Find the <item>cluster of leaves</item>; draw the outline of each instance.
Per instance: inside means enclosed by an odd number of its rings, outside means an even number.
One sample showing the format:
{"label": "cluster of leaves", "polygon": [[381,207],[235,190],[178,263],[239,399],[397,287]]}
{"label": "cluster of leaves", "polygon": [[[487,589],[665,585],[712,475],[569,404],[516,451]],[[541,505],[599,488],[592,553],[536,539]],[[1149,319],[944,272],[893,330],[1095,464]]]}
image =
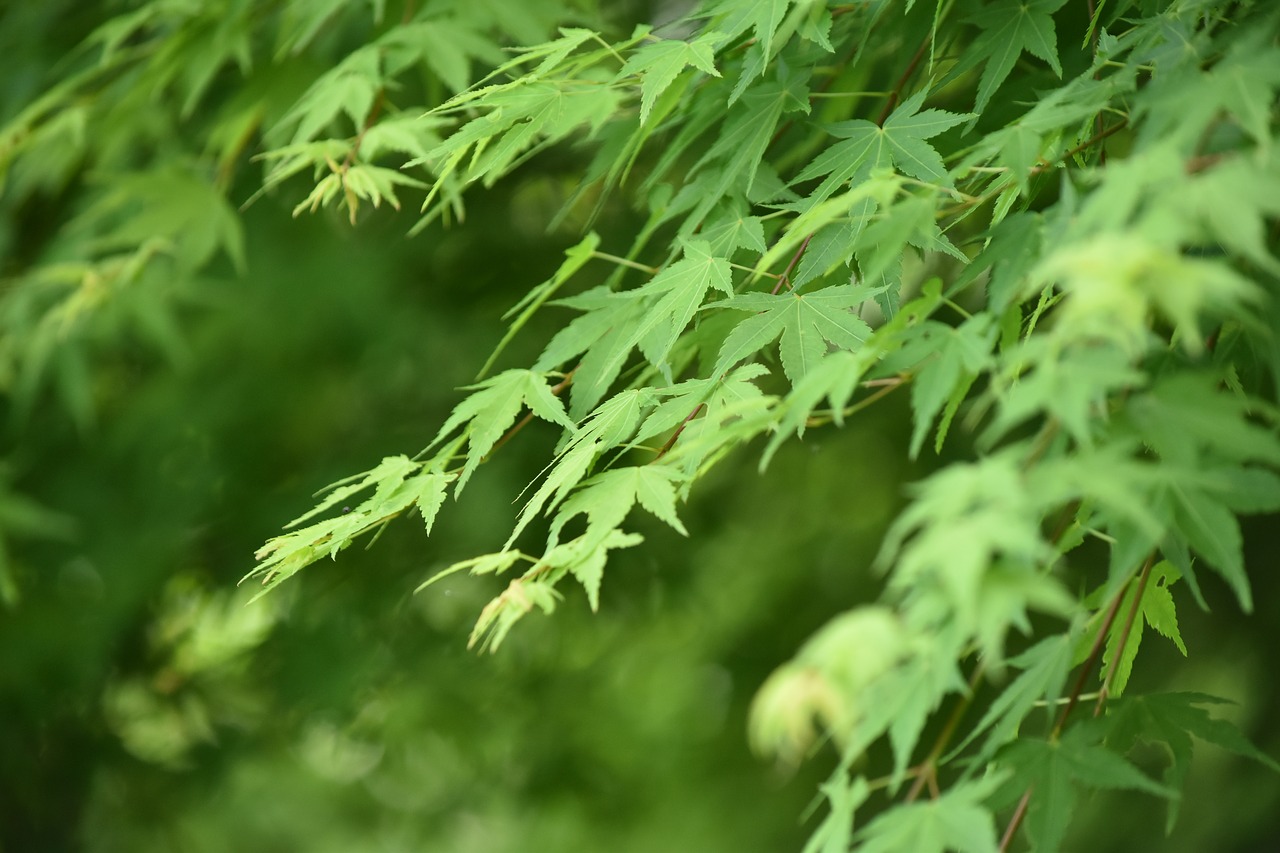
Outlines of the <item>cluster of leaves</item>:
{"label": "cluster of leaves", "polygon": [[[374,494],[352,512],[272,540],[257,571],[268,587],[416,503],[428,523],[496,449],[534,417],[562,431],[554,457],[532,486],[503,549],[447,568],[479,575],[521,570],[481,614],[471,641],[495,649],[527,612],[553,610],[566,576],[579,580],[596,608],[609,551],[641,542],[623,524],[637,506],[684,534],[676,507],[699,477],[737,446],[763,437],[762,467],[781,443],[909,385],[914,457],[932,433],[939,449],[956,422],[973,435],[978,454],[916,483],[878,558],[888,581],[880,603],[838,616],[760,689],[751,726],[757,748],[798,760],[823,729],[842,756],[810,849],[1004,850],[1022,822],[1037,850],[1058,849],[1080,790],[1128,787],[1170,798],[1172,820],[1193,734],[1272,764],[1204,710],[1209,697],[1183,694],[1122,699],[1146,624],[1182,647],[1171,588],[1179,580],[1198,603],[1205,569],[1225,579],[1246,611],[1252,606],[1237,514],[1280,510],[1278,411],[1266,399],[1280,365],[1274,322],[1277,263],[1269,245],[1280,198],[1273,106],[1280,83],[1280,13],[1272,7],[1202,0],[1100,4],[1092,17],[1045,2],[840,4],[723,1],[691,15],[677,37],[644,29],[613,45],[575,28],[500,65],[483,82],[405,125],[418,147],[406,168],[427,190],[422,221],[462,213],[469,186],[494,182],[541,149],[572,137],[596,152],[569,209],[616,189],[648,215],[631,246],[610,255],[589,232],[554,275],[514,309],[508,341],[548,302],[576,312],[529,369],[510,369],[476,385],[419,460],[392,459],[327,497],[319,512],[368,487]],[[981,679],[1009,679],[1006,688],[955,746],[951,727],[921,759],[921,732],[949,696],[963,708]],[[1123,758],[1137,739],[1167,744],[1172,762],[1159,783]],[[857,829],[855,811],[874,792],[911,781],[902,803]],[[876,780],[854,769],[867,748],[887,737],[893,766]],[[1102,678],[1091,721],[1070,717],[1095,669]],[[540,516],[549,519],[541,550],[518,550]],[[1105,571],[1092,571],[1088,538],[1106,543]],[[1009,634],[1031,634],[1034,644],[1008,657]],[[995,814],[1021,799],[997,841]],[[1068,591],[1089,577],[1097,588],[1082,600]],[[603,282],[555,300],[565,287]]]}
{"label": "cluster of leaves", "polygon": [[[617,196],[644,219],[629,246],[608,246],[584,224],[559,269],[510,310],[508,331],[468,393],[420,455],[392,457],[340,484],[257,555],[264,591],[412,509],[430,526],[489,458],[535,421],[559,437],[500,548],[441,571],[512,576],[476,621],[471,643],[496,650],[534,608],[551,613],[572,579],[597,608],[610,552],[642,543],[626,525],[637,507],[685,535],[677,507],[709,469],[754,442],[763,469],[779,447],[905,389],[913,411],[910,456],[962,429],[975,452],[916,483],[877,558],[887,580],[879,603],[836,615],[759,689],[750,729],[757,748],[794,762],[828,739],[840,757],[809,850],[1005,850],[1023,828],[1037,850],[1058,850],[1081,791],[1126,788],[1170,798],[1172,822],[1194,736],[1274,764],[1204,709],[1216,700],[1197,694],[1124,696],[1146,626],[1182,647],[1172,587],[1203,605],[1207,572],[1224,580],[1246,612],[1253,606],[1237,515],[1280,510],[1278,272],[1272,248],[1280,201],[1275,104],[1280,82],[1280,9],[1262,0],[1112,0],[1088,11],[1054,0],[858,2],[716,0],[671,25],[616,38],[584,26],[509,53],[498,50],[494,29],[517,40],[540,27],[481,3],[408,6],[299,87],[223,103],[214,177],[148,173],[105,139],[85,137],[67,104],[93,92],[88,111],[107,109],[114,86],[165,93],[192,111],[223,66],[250,67],[267,40],[278,57],[305,54],[343,4],[274,4],[274,38],[246,36],[250,3],[229,1],[196,13],[181,4],[111,21],[95,34],[101,65],[27,110],[0,139],[19,186],[54,186],[81,157],[114,174],[61,259],[31,268],[4,302],[0,379],[32,388],[46,369],[48,345],[109,289],[172,276],[159,257],[191,276],[220,251],[236,261],[241,241],[217,181],[265,126],[263,191],[288,192],[310,174],[294,214],[337,207],[355,224],[367,207],[420,197],[418,227],[466,218],[466,198],[553,147],[577,146],[587,163],[556,224],[587,222]],[[574,312],[531,364],[491,373],[511,341],[548,305]],[[921,737],[948,701],[955,721],[985,682],[1002,688],[969,730],[946,724],[930,746]],[[1171,760],[1160,782],[1124,757],[1137,741],[1163,743]],[[180,211],[150,203],[156,182],[191,182]],[[893,758],[886,769],[862,760],[882,740]],[[868,821],[872,796],[902,794]],[[1092,718],[1075,713],[1096,676]],[[30,156],[42,146],[67,151],[62,160]],[[569,9],[536,7],[570,24]]]}

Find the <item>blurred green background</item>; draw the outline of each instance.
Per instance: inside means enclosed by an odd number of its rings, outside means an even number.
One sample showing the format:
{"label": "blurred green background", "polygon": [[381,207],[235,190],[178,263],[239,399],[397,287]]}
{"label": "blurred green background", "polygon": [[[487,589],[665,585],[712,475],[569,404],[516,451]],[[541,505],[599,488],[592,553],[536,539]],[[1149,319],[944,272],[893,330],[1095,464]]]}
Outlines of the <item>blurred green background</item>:
{"label": "blurred green background", "polygon": [[[416,596],[411,590],[438,568],[502,544],[515,516],[514,496],[537,474],[553,436],[530,428],[480,471],[460,503],[446,507],[430,540],[412,519],[393,524],[370,550],[350,549],[252,606],[240,581],[260,544],[309,507],[315,489],[426,443],[501,336],[500,314],[556,267],[572,237],[544,230],[583,164],[580,153],[559,150],[529,165],[513,183],[474,197],[465,226],[404,237],[412,218],[380,210],[351,227],[341,215],[290,217],[295,193],[270,195],[243,211],[244,271],[221,256],[187,279],[163,282],[135,298],[163,301],[168,333],[109,324],[83,346],[88,369],[69,398],[54,380],[26,402],[4,387],[0,519],[6,557],[0,627],[0,851],[797,851],[813,825],[801,821],[833,759],[825,752],[800,768],[779,768],[749,754],[745,711],[758,684],[832,614],[875,597],[878,581],[867,567],[907,482],[922,472],[905,464],[905,399],[892,398],[841,431],[817,431],[785,449],[762,476],[749,453],[725,462],[682,511],[691,538],[639,521],[647,544],[612,558],[597,615],[575,591],[553,618],[527,618],[495,657],[465,650],[473,618],[504,581],[455,577]],[[1195,689],[1238,701],[1230,713],[1267,753],[1280,756],[1275,519],[1258,519],[1246,529],[1259,611],[1243,620],[1223,591],[1211,587],[1212,615],[1180,599],[1189,660],[1149,638],[1130,689]],[[1262,768],[1201,746],[1173,838],[1162,837],[1163,805],[1149,798],[1108,793],[1081,810],[1073,850],[1279,850],[1280,784]],[[0,13],[0,121],[7,121],[60,75],[64,55],[117,4],[11,4]],[[67,185],[0,197],[0,273],[7,283],[48,252],[94,176],[73,169]],[[507,364],[523,364],[561,319],[552,308],[507,353]],[[600,222],[605,248],[624,245],[628,216],[618,210]],[[229,195],[237,206],[252,193],[258,173],[248,170]]]}

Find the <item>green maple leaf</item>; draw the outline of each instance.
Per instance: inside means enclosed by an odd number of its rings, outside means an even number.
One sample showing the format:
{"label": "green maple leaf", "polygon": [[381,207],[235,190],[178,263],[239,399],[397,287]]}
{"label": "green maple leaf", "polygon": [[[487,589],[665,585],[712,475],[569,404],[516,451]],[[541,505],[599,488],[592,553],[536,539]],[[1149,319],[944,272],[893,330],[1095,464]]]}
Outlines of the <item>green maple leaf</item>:
{"label": "green maple leaf", "polygon": [[[1173,641],[1185,658],[1187,651],[1179,633],[1175,605],[1169,587],[1180,578],[1180,572],[1166,559],[1153,566],[1142,590],[1142,599],[1138,605],[1137,616],[1128,628],[1128,635],[1124,647],[1119,647],[1126,628],[1125,620],[1115,621],[1108,636],[1103,656],[1103,673],[1114,667],[1114,674],[1110,679],[1109,694],[1119,698],[1127,685],[1146,625]],[[1133,611],[1137,587],[1136,583],[1128,590],[1120,607],[1120,614]]]}
{"label": "green maple leaf", "polygon": [[553,336],[534,365],[536,372],[556,369],[575,356],[583,354],[575,372],[571,393],[570,416],[575,419],[585,416],[599,403],[618,374],[634,344],[629,335],[613,332],[631,328],[639,321],[645,310],[647,302],[632,298],[630,294],[613,292],[605,285],[573,297],[557,300],[551,304],[583,310],[583,314],[577,317]]}
{"label": "green maple leaf", "polygon": [[316,507],[285,526],[292,529],[372,486],[374,492],[358,504],[339,515],[313,523],[269,540],[256,554],[259,564],[245,578],[263,576],[263,594],[306,566],[325,556],[332,558],[359,536],[380,528],[392,518],[417,505],[429,534],[435,517],[443,503],[448,485],[452,478],[442,470],[461,441],[454,439],[434,458],[424,463],[413,461],[402,455],[385,458],[372,470],[336,483],[326,489],[330,493]]}
{"label": "green maple leaf", "polygon": [[[774,39],[789,8],[796,0],[750,0],[746,2],[739,0],[724,0],[711,10],[713,15],[721,15],[725,17],[713,19],[713,25],[723,32],[725,38],[734,38],[749,29],[754,30],[754,37],[760,48],[760,59],[751,68],[755,73],[750,75],[744,70],[744,77],[755,76],[763,72],[781,44],[774,46]],[[815,0],[804,0],[802,6],[812,6]]]}
{"label": "green maple leaf", "polygon": [[762,255],[768,248],[765,240],[762,220],[757,217],[738,214],[715,222],[702,230],[701,235],[710,245],[710,251],[714,256],[729,258],[738,248],[748,248]]}
{"label": "green maple leaf", "polygon": [[914,422],[909,451],[910,458],[915,458],[935,417],[961,382],[972,382],[972,377],[988,365],[996,331],[992,315],[979,313],[956,329],[929,320],[918,327],[923,331],[933,331],[933,342],[929,348],[934,355],[925,362],[912,386],[911,400],[914,412]]}
{"label": "green maple leaf", "polygon": [[[931,314],[942,302],[940,279],[934,278],[923,285],[921,295],[906,305],[890,320],[874,332],[864,345],[855,351],[838,351],[829,355],[794,385],[778,412],[781,416],[761,458],[759,468],[763,472],[783,442],[792,436],[803,436],[808,419],[823,399],[829,400],[833,422],[842,426],[844,419],[843,410],[852,398],[863,376],[883,359],[901,347],[906,329]],[[881,289],[874,288],[869,293],[878,300]]]}
{"label": "green maple leaf", "polygon": [[549,369],[580,353],[585,353],[575,373],[571,412],[576,418],[600,402],[636,345],[650,362],[664,371],[668,354],[712,288],[730,296],[733,292],[728,261],[712,255],[709,244],[702,239],[685,242],[684,258],[668,266],[645,285],[633,291],[614,293],[605,286],[568,299],[554,303],[587,310],[553,337],[535,367]]}
{"label": "green maple leaf", "polygon": [[[1280,773],[1280,764],[1251,744],[1232,723],[1210,716],[1204,705],[1231,704],[1226,700],[1200,693],[1171,693],[1127,697],[1108,705],[1109,732],[1107,738],[1109,745],[1122,752],[1127,752],[1139,741],[1150,743],[1163,743],[1168,747],[1172,761],[1164,774],[1164,783],[1174,789],[1180,788],[1190,765],[1193,749],[1193,736],[1234,753],[1254,760]],[[1174,799],[1170,803],[1165,832],[1171,832],[1178,814],[1179,801]]]}
{"label": "green maple leaf", "polygon": [[1023,737],[1011,744],[1001,752],[998,762],[1014,771],[1006,792],[1011,797],[1017,797],[1030,788],[1032,793],[1026,815],[1025,828],[1037,851],[1049,853],[1058,849],[1075,812],[1080,789],[1136,790],[1168,798],[1177,798],[1178,792],[1149,778],[1119,754],[1099,744],[1103,731],[1100,725],[1078,724],[1071,729],[1057,742]]}
{"label": "green maple leaf", "polygon": [[[646,300],[647,306],[639,322],[633,325],[629,337],[630,344],[637,344],[647,359],[657,367],[663,367],[667,356],[678,337],[682,334],[710,289],[715,289],[729,296],[733,295],[729,264],[726,260],[712,256],[709,244],[703,240],[684,242],[684,258],[669,266],[648,283],[630,294],[634,298]],[[623,351],[619,357],[626,358]]]}
{"label": "green maple leaf", "polygon": [[721,76],[714,66],[714,44],[723,37],[717,32],[706,32],[691,42],[674,39],[666,39],[643,46],[630,57],[618,74],[618,79],[637,73],[641,78],[641,102],[640,123],[645,124],[657,99],[685,68],[692,66],[710,75]]}
{"label": "green maple leaf", "polygon": [[1074,638],[1062,633],[1040,641],[1019,655],[1007,661],[1008,665],[1023,671],[991,703],[980,721],[952,751],[949,757],[960,754],[970,743],[989,730],[991,730],[979,755],[979,760],[987,760],[1001,746],[1016,737],[1023,722],[1038,704],[1051,710],[1062,693],[1072,665]]}
{"label": "green maple leaf", "polygon": [[949,187],[953,185],[941,156],[925,141],[970,118],[972,114],[958,114],[936,109],[920,110],[926,93],[921,91],[899,105],[881,126],[860,118],[827,126],[828,133],[843,140],[831,146],[806,166],[796,178],[797,183],[825,175],[826,177],[809,198],[810,204],[825,200],[846,183],[859,183],[875,170],[894,166],[903,174],[928,183]]}
{"label": "green maple leaf", "polygon": [[608,449],[624,443],[634,435],[643,415],[651,405],[653,394],[651,389],[631,389],[620,393],[601,404],[568,439],[553,463],[549,465],[546,478],[520,511],[517,522],[504,547],[508,548],[533,518],[545,507],[549,510],[559,504],[574,487],[583,480],[598,455]]}
{"label": "green maple leaf", "polygon": [[952,850],[961,853],[995,853],[998,848],[994,818],[989,808],[983,804],[999,784],[998,776],[954,785],[941,796],[928,802],[919,802],[894,808],[878,816],[857,834],[860,853],[896,853],[901,850],[916,853],[945,853]]}
{"label": "green maple leaf", "polygon": [[583,482],[563,504],[552,523],[550,539],[555,542],[558,533],[569,520],[582,513],[588,517],[588,535],[601,535],[608,530],[618,527],[636,503],[683,535],[688,534],[676,514],[677,490],[675,484],[683,479],[681,473],[662,465],[642,465],[607,470]]}
{"label": "green maple leaf", "polygon": [[637,444],[661,434],[679,428],[679,441],[665,458],[666,463],[677,465],[688,476],[694,476],[708,457],[742,441],[747,440],[767,428],[772,419],[772,398],[766,396],[752,380],[768,373],[768,369],[761,364],[745,364],[722,376],[689,380],[656,392],[663,399],[645,420],[634,440]]}
{"label": "green maple leaf", "polygon": [[688,178],[701,177],[699,173],[705,171],[713,176],[709,186],[700,191],[698,205],[686,219],[681,229],[681,236],[689,237],[720,200],[736,189],[744,198],[750,190],[767,148],[775,133],[778,122],[784,113],[796,111],[809,112],[808,95],[804,77],[797,73],[784,73],[781,79],[756,87],[732,108],[716,141],[689,171]]}
{"label": "green maple leaf", "polygon": [[572,430],[575,425],[565,412],[562,402],[553,394],[542,374],[531,370],[511,369],[468,388],[476,391],[455,408],[429,447],[434,447],[457,428],[468,422],[467,435],[468,448],[466,461],[458,479],[455,493],[460,493],[472,473],[526,406],[538,417]]}
{"label": "green maple leaf", "polygon": [[734,401],[750,398],[761,398],[762,392],[751,380],[769,372],[763,365],[744,365],[725,376],[687,380],[669,388],[657,390],[657,394],[665,399],[655,407],[644,422],[634,440],[638,443],[675,428],[690,419],[690,413],[697,412],[699,416],[716,422],[720,421],[720,412]]}
{"label": "green maple leaf", "polygon": [[1252,612],[1253,602],[1251,589],[1243,558],[1243,538],[1239,523],[1234,513],[1220,502],[1217,497],[1200,490],[1174,484],[1169,488],[1174,502],[1178,534],[1213,567],[1235,592],[1242,608],[1247,612]]}
{"label": "green maple leaf", "polygon": [[827,354],[829,343],[846,350],[857,350],[871,333],[870,327],[851,311],[871,297],[871,289],[860,285],[841,285],[806,294],[790,293],[777,295],[760,293],[745,294],[711,305],[759,313],[739,324],[723,342],[714,373],[722,374],[740,360],[755,353],[781,336],[780,351],[784,372],[794,385]]}
{"label": "green maple leaf", "polygon": [[983,74],[979,84],[975,108],[977,114],[984,111],[994,93],[1009,75],[1015,63],[1024,50],[1047,62],[1057,76],[1061,77],[1062,69],[1058,58],[1055,27],[1051,14],[1063,6],[1067,0],[999,0],[971,16],[972,21],[982,27],[983,31],[966,53],[965,67],[983,64]]}
{"label": "green maple leaf", "polygon": [[1181,68],[1165,77],[1135,100],[1135,115],[1143,117],[1142,136],[1153,140],[1175,138],[1182,144],[1193,143],[1224,113],[1232,117],[1239,127],[1265,149],[1271,145],[1271,105],[1280,86],[1280,50],[1268,42],[1265,27],[1234,43],[1226,56],[1207,72],[1193,65]]}

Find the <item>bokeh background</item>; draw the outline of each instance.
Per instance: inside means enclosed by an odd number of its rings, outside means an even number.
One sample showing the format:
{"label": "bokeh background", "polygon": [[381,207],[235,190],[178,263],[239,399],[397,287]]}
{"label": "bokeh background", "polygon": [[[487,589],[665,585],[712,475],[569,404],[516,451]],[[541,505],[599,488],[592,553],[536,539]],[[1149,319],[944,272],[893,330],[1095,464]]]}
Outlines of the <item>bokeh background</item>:
{"label": "bokeh background", "polygon": [[[350,549],[254,604],[238,582],[252,566],[254,550],[311,505],[311,493],[388,455],[420,450],[501,337],[500,314],[556,268],[572,236],[545,228],[584,166],[582,153],[566,148],[532,161],[512,182],[472,198],[466,225],[405,237],[413,218],[380,209],[351,226],[341,214],[291,217],[301,185],[263,197],[243,211],[244,268],[218,253],[196,274],[121,298],[164,307],[159,327],[103,318],[87,337],[72,339],[88,369],[22,394],[13,373],[0,374],[0,529],[5,555],[0,623],[0,851],[32,851],[798,851],[814,824],[803,819],[834,759],[825,751],[796,769],[753,757],[745,741],[745,712],[759,683],[833,613],[875,598],[879,581],[868,565],[908,483],[937,461],[906,465],[906,400],[892,397],[841,430],[817,430],[785,449],[762,475],[750,450],[726,461],[681,512],[691,537],[637,521],[648,542],[612,557],[598,614],[574,591],[553,617],[526,618],[496,656],[465,649],[473,618],[504,581],[456,576],[415,596],[413,588],[445,564],[500,546],[518,509],[511,500],[538,472],[553,436],[531,427],[479,472],[462,500],[445,508],[430,539],[413,519],[394,523],[369,550]],[[1211,614],[1179,598],[1188,658],[1149,636],[1130,690],[1192,689],[1238,702],[1226,711],[1269,754],[1280,757],[1277,520],[1254,518],[1245,531],[1259,609],[1245,618],[1206,575]],[[1173,837],[1164,838],[1161,802],[1113,792],[1083,805],[1070,850],[1273,851],[1279,848],[1280,783],[1266,769],[1200,744]],[[75,46],[121,3],[0,4],[0,123],[7,122],[63,73]],[[72,168],[64,185],[0,194],[0,276],[10,283],[47,253],[95,175]],[[522,365],[562,318],[549,308],[514,344],[506,361]],[[605,248],[624,245],[632,220],[619,208],[599,221]],[[227,195],[236,206],[252,195],[261,173],[247,167]],[[617,4],[618,26],[659,13],[643,4]],[[364,35],[355,26],[330,38],[329,55]],[[1158,773],[1160,754],[1139,757]]]}

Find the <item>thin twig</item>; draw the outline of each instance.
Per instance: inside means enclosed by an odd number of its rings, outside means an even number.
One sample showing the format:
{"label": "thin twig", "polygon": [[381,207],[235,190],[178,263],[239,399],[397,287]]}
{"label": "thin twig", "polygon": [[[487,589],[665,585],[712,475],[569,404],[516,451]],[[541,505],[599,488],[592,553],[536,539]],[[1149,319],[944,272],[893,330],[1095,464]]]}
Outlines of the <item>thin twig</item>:
{"label": "thin twig", "polygon": [[1142,569],[1135,592],[1133,604],[1129,609],[1125,622],[1120,635],[1117,647],[1119,651],[1110,663],[1101,688],[1098,694],[1094,709],[1093,716],[1099,716],[1109,695],[1109,691],[1137,616],[1141,608],[1143,595],[1155,560],[1154,552],[1147,559]]}
{"label": "thin twig", "polygon": [[960,698],[925,759],[918,767],[916,777],[903,802],[910,803],[917,798],[926,784],[936,793],[937,763],[944,753],[960,722],[973,700],[974,691],[985,670],[985,660],[979,660],[969,680],[968,689]]}
{"label": "thin twig", "polygon": [[1052,168],[1057,164],[1065,161],[1077,154],[1095,145],[1099,142],[1128,126],[1128,122],[1125,118],[1110,127],[1100,130],[1092,137],[1069,150],[1051,162],[1046,161],[1033,167],[1030,171],[1031,174],[1039,174]]}
{"label": "thin twig", "polygon": [[671,436],[658,451],[652,462],[655,462],[662,458],[671,448],[690,422],[695,418],[700,411],[704,408],[705,404],[699,403],[684,420]]}
{"label": "thin twig", "polygon": [[903,88],[922,60],[931,42],[932,33],[924,39],[891,92],[876,122],[877,126],[882,126],[897,105]]}
{"label": "thin twig", "polygon": [[[1051,741],[1059,738],[1071,713],[1074,709],[1082,695],[1084,686],[1101,657],[1106,640],[1128,588],[1130,581],[1126,581],[1117,592],[1107,611],[1097,636],[1081,669],[1064,708],[1049,735]],[[1007,850],[1017,829],[1025,815],[1033,789],[1029,787],[1022,797],[1003,834],[998,850],[1002,853]],[[1148,558],[1148,566],[1154,559],[1154,554]],[[1149,569],[1144,567],[1144,573]]]}
{"label": "thin twig", "polygon": [[815,233],[809,233],[791,259],[784,271],[779,277],[777,282],[771,292],[771,295],[776,295],[785,283],[790,290],[791,286],[789,276],[793,269],[799,261],[813,237]]}

